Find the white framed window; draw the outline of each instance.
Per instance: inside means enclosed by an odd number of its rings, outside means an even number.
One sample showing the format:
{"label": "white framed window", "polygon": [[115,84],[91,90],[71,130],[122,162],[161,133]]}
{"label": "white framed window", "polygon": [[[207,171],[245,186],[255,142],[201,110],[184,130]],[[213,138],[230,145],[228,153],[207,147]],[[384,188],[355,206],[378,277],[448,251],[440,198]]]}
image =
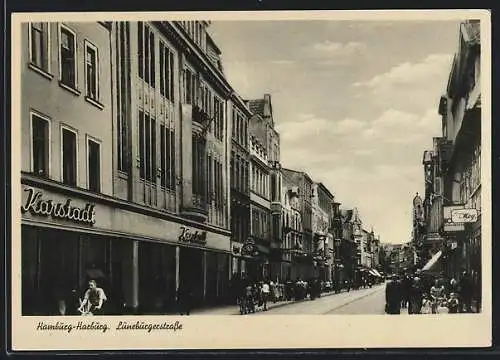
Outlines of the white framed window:
{"label": "white framed window", "polygon": [[51,151],[50,147],[51,141],[51,119],[47,116],[41,114],[32,110],[30,113],[30,123],[31,141],[30,145],[31,157],[31,172],[38,175],[47,177],[50,176],[51,170]]}
{"label": "white framed window", "polygon": [[50,23],[46,22],[33,22],[29,24],[29,52],[31,68],[39,72],[46,77],[52,78],[50,66]]}
{"label": "white framed window", "polygon": [[77,90],[77,85],[78,81],[77,74],[77,56],[76,33],[64,24],[59,24],[59,80],[62,85],[74,90]]}
{"label": "white framed window", "polygon": [[99,63],[98,48],[88,40],[84,40],[85,48],[85,81],[86,97],[99,102]]}
{"label": "white framed window", "polygon": [[101,177],[102,172],[101,149],[101,141],[87,135],[86,139],[87,155],[87,187],[90,191],[97,192],[101,192]]}
{"label": "white framed window", "polygon": [[61,151],[60,155],[61,163],[61,181],[65,184],[73,186],[77,186],[78,172],[78,135],[77,131],[66,125],[61,125]]}

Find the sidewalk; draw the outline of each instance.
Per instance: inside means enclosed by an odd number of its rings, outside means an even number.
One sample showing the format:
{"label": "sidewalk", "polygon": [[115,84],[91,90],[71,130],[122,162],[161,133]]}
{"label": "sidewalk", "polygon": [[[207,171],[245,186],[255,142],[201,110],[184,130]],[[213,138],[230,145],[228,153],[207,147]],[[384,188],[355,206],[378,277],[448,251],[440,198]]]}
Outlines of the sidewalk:
{"label": "sidewalk", "polygon": [[[239,309],[239,305],[228,305],[224,306],[210,308],[196,309],[191,313],[194,315],[240,315]],[[356,290],[352,290],[348,292],[354,296],[348,298],[344,300],[343,304],[346,304],[350,302],[355,301],[361,298],[369,295],[374,292],[378,291],[381,284],[377,284],[370,288]],[[280,301],[275,303],[269,302],[267,306],[268,310],[274,309],[289,305],[295,304],[302,303],[306,301],[312,301],[308,298],[302,300]],[[344,294],[348,293],[344,290],[339,293],[335,293],[335,291],[328,292],[322,293],[320,298],[314,301],[321,300],[321,298],[337,295]]]}

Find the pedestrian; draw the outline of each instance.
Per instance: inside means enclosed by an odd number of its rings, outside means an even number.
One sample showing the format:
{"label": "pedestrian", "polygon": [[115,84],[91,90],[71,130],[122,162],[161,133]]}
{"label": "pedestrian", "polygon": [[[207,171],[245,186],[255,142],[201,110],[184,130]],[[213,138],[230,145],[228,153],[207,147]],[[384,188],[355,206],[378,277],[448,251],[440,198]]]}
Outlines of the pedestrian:
{"label": "pedestrian", "polygon": [[402,293],[401,292],[402,297],[402,301],[401,308],[407,308],[408,305],[409,307],[410,294],[412,286],[412,280],[408,274],[406,274],[403,278],[401,283],[401,287]]}
{"label": "pedestrian", "polygon": [[181,282],[177,291],[177,299],[180,315],[190,315],[192,303],[192,294],[190,284],[187,282],[181,281]]}
{"label": "pedestrian", "polygon": [[408,310],[409,314],[420,314],[422,309],[423,301],[423,291],[421,282],[420,278],[416,276],[413,280],[412,285],[410,289],[409,304]]}
{"label": "pedestrian", "polygon": [[401,285],[397,277],[395,276],[390,279],[386,286],[386,299],[385,312],[388,314],[400,314],[401,300]]}
{"label": "pedestrian", "polygon": [[462,304],[461,307],[462,311],[468,313],[472,313],[472,302],[473,288],[471,279],[468,273],[464,271],[460,280],[459,287],[459,292],[460,300]]}
{"label": "pedestrian", "polygon": [[262,284],[261,291],[262,300],[263,306],[263,311],[267,311],[267,303],[269,299],[270,295],[270,286],[266,280],[264,280]]}
{"label": "pedestrian", "polygon": [[458,297],[456,293],[452,292],[450,295],[450,298],[447,303],[448,311],[448,313],[458,313],[459,307],[459,301]]}

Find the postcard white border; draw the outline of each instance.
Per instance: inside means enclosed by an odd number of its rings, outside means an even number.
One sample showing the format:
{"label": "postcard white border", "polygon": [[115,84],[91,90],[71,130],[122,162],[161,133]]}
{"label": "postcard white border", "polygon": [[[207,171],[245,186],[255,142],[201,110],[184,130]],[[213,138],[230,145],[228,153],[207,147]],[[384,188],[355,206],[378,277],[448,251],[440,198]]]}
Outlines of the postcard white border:
{"label": "postcard white border", "polygon": [[[12,13],[12,152],[12,290],[12,350],[112,350],[169,349],[306,348],[458,347],[486,347],[491,345],[491,283],[491,142],[491,23],[489,10],[428,10],[384,11],[276,11],[254,12],[203,12],[183,13],[179,12],[93,13]],[[36,326],[40,320],[53,321],[56,317],[21,317],[20,209],[21,203],[20,160],[20,122],[21,96],[20,82],[21,76],[21,63],[20,24],[27,21],[119,21],[200,19],[215,20],[320,20],[427,21],[461,20],[472,18],[481,20],[482,148],[482,266],[483,310],[481,314],[442,315],[435,316],[337,315],[285,315],[245,317],[235,316],[103,317],[95,320],[116,326],[119,321],[179,321],[184,325],[181,332],[160,331],[148,333],[142,331],[74,332],[70,334],[54,331],[35,331]]]}

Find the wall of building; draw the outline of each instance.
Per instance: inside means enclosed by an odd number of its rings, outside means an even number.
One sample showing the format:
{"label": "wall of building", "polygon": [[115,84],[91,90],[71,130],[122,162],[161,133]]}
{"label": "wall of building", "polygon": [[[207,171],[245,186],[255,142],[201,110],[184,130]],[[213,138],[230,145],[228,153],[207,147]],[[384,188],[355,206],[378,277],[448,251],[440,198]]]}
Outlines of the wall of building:
{"label": "wall of building", "polygon": [[[113,123],[112,100],[110,32],[107,28],[99,23],[74,23],[66,22],[65,26],[75,33],[77,50],[76,67],[76,77],[77,89],[73,91],[59,84],[60,79],[59,68],[60,64],[59,53],[59,31],[60,23],[50,23],[49,28],[50,37],[49,46],[49,67],[46,73],[40,71],[30,63],[29,24],[22,24],[21,81],[22,100],[21,105],[21,170],[28,172],[32,172],[32,144],[30,111],[50,121],[50,179],[62,182],[62,159],[61,130],[63,126],[77,132],[77,187],[88,188],[87,149],[87,138],[93,139],[100,143],[100,158],[101,192],[109,195],[113,193],[112,170],[112,139]],[[85,41],[91,42],[98,50],[99,66],[99,101],[102,107],[85,100]]]}

